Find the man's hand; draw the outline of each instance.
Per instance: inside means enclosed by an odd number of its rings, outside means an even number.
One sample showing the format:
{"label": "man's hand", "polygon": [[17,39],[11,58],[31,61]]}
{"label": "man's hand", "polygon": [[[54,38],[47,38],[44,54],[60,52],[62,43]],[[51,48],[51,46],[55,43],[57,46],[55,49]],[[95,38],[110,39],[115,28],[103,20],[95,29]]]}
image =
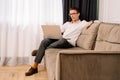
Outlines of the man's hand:
{"label": "man's hand", "polygon": [[93,22],[94,21],[91,21],[87,22],[87,23],[85,27],[87,29],[90,27]]}

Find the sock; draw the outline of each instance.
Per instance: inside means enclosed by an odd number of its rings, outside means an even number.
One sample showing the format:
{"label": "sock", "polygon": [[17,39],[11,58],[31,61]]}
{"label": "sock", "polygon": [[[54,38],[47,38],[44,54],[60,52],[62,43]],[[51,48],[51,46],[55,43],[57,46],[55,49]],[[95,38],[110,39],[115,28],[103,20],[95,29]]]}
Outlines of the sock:
{"label": "sock", "polygon": [[36,62],[35,61],[32,67],[32,68],[36,69],[38,67],[38,63]]}

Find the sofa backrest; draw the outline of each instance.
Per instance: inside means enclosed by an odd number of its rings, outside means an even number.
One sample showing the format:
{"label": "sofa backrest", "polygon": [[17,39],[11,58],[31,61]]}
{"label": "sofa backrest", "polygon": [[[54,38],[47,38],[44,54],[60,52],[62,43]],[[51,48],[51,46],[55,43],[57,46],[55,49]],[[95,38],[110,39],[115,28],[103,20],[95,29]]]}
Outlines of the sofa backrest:
{"label": "sofa backrest", "polygon": [[101,23],[99,27],[97,39],[96,38],[95,50],[99,50],[110,51],[120,51],[120,24],[116,24],[106,23]]}
{"label": "sofa backrest", "polygon": [[100,24],[100,22],[99,21],[95,21],[87,30],[83,30],[80,35],[77,41],[77,46],[82,48],[85,49],[89,49],[89,50],[93,48],[96,37],[97,36],[98,28]]}

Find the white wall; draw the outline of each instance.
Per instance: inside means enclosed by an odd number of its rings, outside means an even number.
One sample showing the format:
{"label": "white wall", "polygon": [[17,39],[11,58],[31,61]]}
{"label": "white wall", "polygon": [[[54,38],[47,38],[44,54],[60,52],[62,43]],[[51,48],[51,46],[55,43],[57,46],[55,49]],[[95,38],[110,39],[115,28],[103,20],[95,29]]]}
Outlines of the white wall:
{"label": "white wall", "polygon": [[105,22],[116,23],[120,23],[120,0],[99,0],[99,20]]}

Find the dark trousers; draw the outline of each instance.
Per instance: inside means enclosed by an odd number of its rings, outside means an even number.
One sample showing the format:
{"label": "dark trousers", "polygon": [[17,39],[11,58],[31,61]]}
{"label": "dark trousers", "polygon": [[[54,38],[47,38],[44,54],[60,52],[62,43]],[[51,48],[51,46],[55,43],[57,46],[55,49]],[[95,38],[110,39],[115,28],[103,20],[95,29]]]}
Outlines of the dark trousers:
{"label": "dark trousers", "polygon": [[59,39],[55,39],[47,38],[43,40],[42,41],[38,50],[35,58],[35,62],[40,63],[41,62],[43,57],[45,53],[45,50],[48,48],[70,48],[74,46],[70,44],[67,40],[63,38]]}

